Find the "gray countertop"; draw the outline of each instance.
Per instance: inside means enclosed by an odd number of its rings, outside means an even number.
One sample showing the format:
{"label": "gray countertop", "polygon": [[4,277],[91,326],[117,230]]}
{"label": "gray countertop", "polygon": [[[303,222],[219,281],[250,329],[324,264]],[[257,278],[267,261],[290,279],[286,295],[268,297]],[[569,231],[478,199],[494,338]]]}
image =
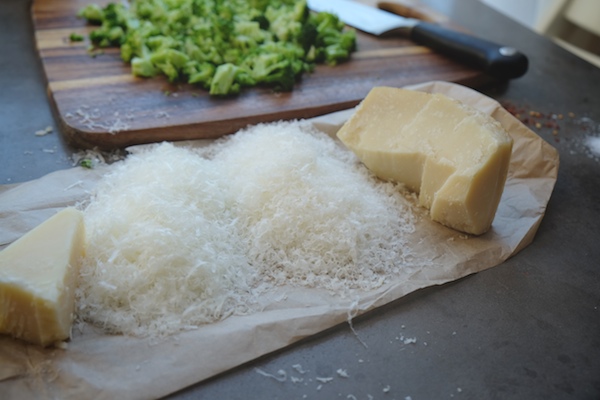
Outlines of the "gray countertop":
{"label": "gray countertop", "polygon": [[[482,37],[517,47],[530,58],[530,69],[524,77],[503,85],[492,85],[481,90],[515,112],[560,152],[561,162],[558,180],[544,219],[532,245],[499,266],[445,285],[421,290],[356,319],[353,324],[360,341],[346,323],[172,395],[178,399],[409,399],[600,399],[600,152],[600,117],[600,70],[475,0],[433,1],[425,2],[450,16],[451,20]],[[50,172],[71,167],[73,150],[63,142],[46,94],[42,66],[35,53],[29,1],[3,0],[0,9],[0,33],[5,49],[0,59],[0,164],[0,184],[12,184],[38,178]],[[284,383],[259,373],[256,369],[276,375],[282,369],[289,376]],[[53,133],[37,137],[34,132],[52,126]],[[321,376],[336,376],[332,382],[319,382]],[[404,343],[403,338],[416,339],[416,343]],[[302,381],[289,379],[292,375],[302,377]]]}

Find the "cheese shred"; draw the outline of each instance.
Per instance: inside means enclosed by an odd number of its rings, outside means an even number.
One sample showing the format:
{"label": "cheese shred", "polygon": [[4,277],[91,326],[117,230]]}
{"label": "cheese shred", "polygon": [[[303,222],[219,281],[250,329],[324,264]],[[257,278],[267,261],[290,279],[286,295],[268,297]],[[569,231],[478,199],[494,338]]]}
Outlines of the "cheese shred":
{"label": "cheese shred", "polygon": [[258,125],[239,132],[200,150],[164,143],[151,146],[117,163],[99,184],[84,211],[87,231],[87,251],[82,268],[78,297],[78,318],[102,327],[108,332],[144,336],[164,335],[220,320],[231,315],[257,311],[260,294],[272,288],[288,285],[296,287],[321,288],[343,296],[354,290],[371,290],[381,286],[413,264],[407,238],[415,229],[416,217],[408,202],[393,184],[378,181],[346,150],[329,137],[303,122],[293,121]]}

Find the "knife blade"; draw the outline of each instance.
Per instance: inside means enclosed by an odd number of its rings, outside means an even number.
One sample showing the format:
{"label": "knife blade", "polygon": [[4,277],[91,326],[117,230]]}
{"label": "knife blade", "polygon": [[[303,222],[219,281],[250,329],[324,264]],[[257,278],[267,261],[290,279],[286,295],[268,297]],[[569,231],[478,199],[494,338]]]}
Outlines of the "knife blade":
{"label": "knife blade", "polygon": [[308,8],[317,12],[327,12],[337,15],[339,19],[348,25],[370,34],[380,36],[397,34],[407,37],[413,41],[454,59],[481,70],[490,76],[500,79],[513,79],[523,76],[528,68],[528,58],[514,47],[502,45],[461,32],[455,31],[436,24],[412,18],[407,18],[394,14],[351,0],[307,0]]}

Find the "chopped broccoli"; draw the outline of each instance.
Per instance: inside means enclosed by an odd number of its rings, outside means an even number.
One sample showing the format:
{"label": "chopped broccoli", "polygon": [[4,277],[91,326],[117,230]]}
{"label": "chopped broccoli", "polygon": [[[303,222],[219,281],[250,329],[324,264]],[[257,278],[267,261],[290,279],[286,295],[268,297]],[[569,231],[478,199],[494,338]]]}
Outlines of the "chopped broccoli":
{"label": "chopped broccoli", "polygon": [[210,88],[211,83],[216,69],[213,64],[204,62],[205,63],[190,62],[186,68],[186,72],[189,77],[188,82],[192,84],[199,84],[206,88]]}
{"label": "chopped broccoli", "polygon": [[151,58],[146,58],[134,57],[131,61],[132,71],[133,75],[143,77],[153,77],[158,73],[158,69],[154,65],[150,59]]}
{"label": "chopped broccoli", "polygon": [[230,63],[219,65],[216,70],[210,86],[210,94],[219,96],[239,93],[240,87],[239,83],[236,83],[236,78],[239,68]]}
{"label": "chopped broccoli", "polygon": [[135,76],[148,77],[164,74],[170,82],[185,82],[203,87],[213,96],[237,95],[243,87],[260,85],[283,91],[291,91],[304,73],[313,71],[316,63],[336,65],[349,59],[356,46],[356,31],[346,28],[336,16],[328,13],[310,13],[305,0],[130,0],[127,5],[112,3],[103,8],[93,4],[83,8],[77,15],[100,27],[90,33],[90,40],[97,48],[120,47],[122,61],[131,63],[132,72]]}
{"label": "chopped broccoli", "polygon": [[88,169],[92,169],[94,165],[93,160],[89,158],[84,158],[79,163],[81,167]]}
{"label": "chopped broccoli", "polygon": [[71,33],[69,37],[69,40],[73,42],[83,41],[84,39],[85,38],[81,35],[76,33]]}
{"label": "chopped broccoli", "polygon": [[189,57],[185,54],[172,48],[166,48],[162,47],[150,55],[149,61],[167,76],[170,82],[177,81],[180,72],[189,60]]}
{"label": "chopped broccoli", "polygon": [[306,52],[312,47],[313,47],[316,42],[319,33],[316,25],[314,21],[311,19],[305,23],[302,27],[298,37],[298,42]]}
{"label": "chopped broccoli", "polygon": [[123,41],[127,27],[127,21],[129,17],[127,10],[122,4],[111,3],[101,10],[98,6],[90,5],[84,8],[80,11],[79,16],[86,18],[91,23],[100,24],[100,27],[90,33],[90,40],[95,44],[101,47],[119,46]]}
{"label": "chopped broccoli", "polygon": [[79,11],[78,16],[86,19],[89,23],[99,25],[101,24],[104,18],[104,13],[101,7],[95,4],[90,4],[83,8]]}

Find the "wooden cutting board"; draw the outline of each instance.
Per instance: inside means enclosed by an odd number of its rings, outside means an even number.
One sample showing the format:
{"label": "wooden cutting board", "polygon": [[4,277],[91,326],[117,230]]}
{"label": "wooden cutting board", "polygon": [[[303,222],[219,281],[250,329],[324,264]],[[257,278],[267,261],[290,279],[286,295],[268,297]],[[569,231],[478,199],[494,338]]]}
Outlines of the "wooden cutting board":
{"label": "wooden cutting board", "polygon": [[[318,66],[313,73],[304,77],[292,93],[275,93],[268,89],[252,88],[233,98],[211,98],[205,90],[187,85],[172,85],[163,77],[148,79],[132,77],[129,66],[121,61],[118,49],[106,49],[102,55],[92,57],[87,53],[88,42],[87,35],[93,28],[83,20],[76,17],[77,11],[93,0],[34,0],[32,10],[37,48],[44,68],[48,84],[48,92],[63,132],[70,143],[78,147],[109,149],[144,143],[219,137],[236,131],[250,124],[287,119],[302,119],[353,107],[375,86],[385,85],[398,87],[433,80],[451,81],[473,87],[489,81],[481,72],[455,62],[407,40],[396,38],[379,39],[357,31],[358,50],[349,62],[335,67]],[[70,33],[78,33],[87,37],[85,42],[69,42]],[[108,1],[94,1],[102,5]]]}

